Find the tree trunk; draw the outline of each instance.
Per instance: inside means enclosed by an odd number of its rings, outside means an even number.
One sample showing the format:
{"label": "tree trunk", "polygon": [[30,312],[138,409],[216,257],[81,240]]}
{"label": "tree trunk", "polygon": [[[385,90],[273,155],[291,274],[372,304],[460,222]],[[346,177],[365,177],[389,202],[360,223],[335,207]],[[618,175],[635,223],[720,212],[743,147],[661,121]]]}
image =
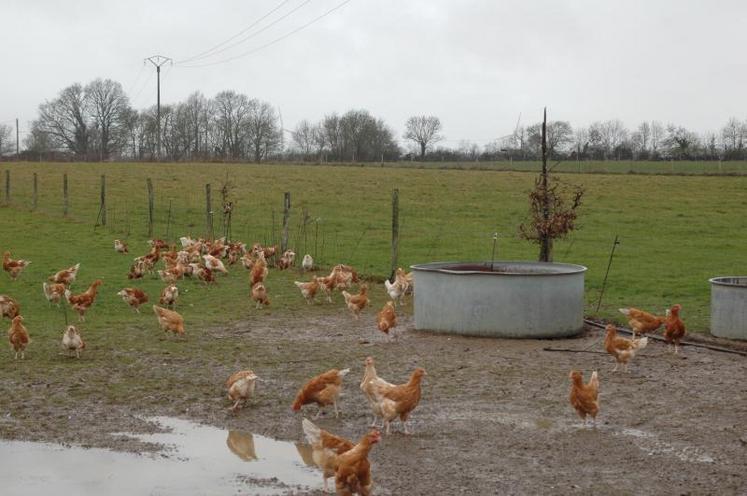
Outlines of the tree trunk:
{"label": "tree trunk", "polygon": [[421,150],[421,161],[424,161],[425,154],[426,148],[426,144],[425,142],[421,142],[420,144]]}

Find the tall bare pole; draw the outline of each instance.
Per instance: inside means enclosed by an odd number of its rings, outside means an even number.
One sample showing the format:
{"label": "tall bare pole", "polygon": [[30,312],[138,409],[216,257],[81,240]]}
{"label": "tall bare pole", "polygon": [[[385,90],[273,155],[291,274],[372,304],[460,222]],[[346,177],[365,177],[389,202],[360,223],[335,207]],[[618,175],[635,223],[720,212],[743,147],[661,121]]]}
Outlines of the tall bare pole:
{"label": "tall bare pole", "polygon": [[155,55],[145,59],[145,61],[150,62],[156,67],[157,75],[157,149],[156,154],[157,160],[161,160],[161,146],[160,123],[160,70],[161,66],[168,62],[173,62],[171,58],[159,55]]}
{"label": "tall bare pole", "polygon": [[20,155],[19,150],[19,122],[18,118],[15,119],[16,127],[16,158],[18,159]]}

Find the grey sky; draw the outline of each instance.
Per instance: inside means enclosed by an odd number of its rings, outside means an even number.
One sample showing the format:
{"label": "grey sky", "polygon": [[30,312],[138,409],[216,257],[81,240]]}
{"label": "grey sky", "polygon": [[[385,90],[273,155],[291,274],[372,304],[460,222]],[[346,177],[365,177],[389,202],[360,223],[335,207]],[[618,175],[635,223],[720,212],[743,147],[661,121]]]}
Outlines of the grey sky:
{"label": "grey sky", "polygon": [[[450,147],[463,138],[481,144],[512,132],[520,112],[523,125],[539,121],[542,105],[548,105],[551,119],[569,120],[576,127],[600,119],[621,118],[629,128],[646,119],[680,124],[700,132],[718,130],[732,115],[744,121],[747,84],[747,1],[630,0],[626,1],[352,0],[335,12],[275,45],[234,61],[201,68],[165,67],[162,76],[162,103],[177,102],[198,89],[210,98],[223,89],[233,89],[270,102],[281,110],[286,129],[301,119],[317,120],[327,113],[361,107],[386,120],[401,138],[405,119],[412,114],[434,114],[441,118]],[[0,123],[19,117],[23,128],[36,116],[37,105],[69,84],[104,77],[120,81],[138,109],[155,103],[155,70],[143,64],[143,58],[157,53],[180,60],[197,54],[231,37],[279,4],[281,0],[127,0],[2,0],[0,7],[0,44],[3,48],[3,76],[0,80]],[[240,46],[199,62],[218,61],[253,49],[286,34],[344,1],[340,0],[291,0],[254,30],[307,1],[298,11]]]}

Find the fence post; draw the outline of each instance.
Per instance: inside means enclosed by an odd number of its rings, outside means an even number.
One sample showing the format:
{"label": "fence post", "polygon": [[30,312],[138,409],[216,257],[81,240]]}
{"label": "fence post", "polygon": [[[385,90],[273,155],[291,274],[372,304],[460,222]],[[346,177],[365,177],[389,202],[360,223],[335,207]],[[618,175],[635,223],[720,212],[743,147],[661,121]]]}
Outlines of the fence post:
{"label": "fence post", "polygon": [[284,192],[283,211],[283,228],[281,240],[281,252],[283,253],[287,250],[288,246],[288,237],[289,221],[291,204],[290,197],[290,192]]}
{"label": "fence post", "polygon": [[390,281],[394,281],[396,270],[398,266],[399,225],[399,194],[398,189],[394,189],[392,193],[392,241],[391,264],[391,268]]}
{"label": "fence post", "polygon": [[206,201],[206,223],[207,235],[210,240],[214,238],[212,209],[211,204],[211,186],[209,183],[205,185]]}
{"label": "fence post", "polygon": [[33,185],[32,204],[33,210],[36,210],[38,205],[38,181],[37,172],[33,173]]}
{"label": "fence post", "polygon": [[10,205],[10,171],[6,169],[5,172],[5,199],[6,205]]}
{"label": "fence post", "polygon": [[66,218],[69,212],[69,205],[68,182],[68,177],[67,173],[63,173],[63,214]]}
{"label": "fence post", "polygon": [[101,225],[106,226],[107,222],[106,197],[106,175],[101,175],[101,184],[100,203],[101,221]]}
{"label": "fence post", "polygon": [[148,237],[152,239],[153,235],[153,228],[154,206],[154,196],[152,180],[148,177],[146,180],[147,185],[148,199]]}

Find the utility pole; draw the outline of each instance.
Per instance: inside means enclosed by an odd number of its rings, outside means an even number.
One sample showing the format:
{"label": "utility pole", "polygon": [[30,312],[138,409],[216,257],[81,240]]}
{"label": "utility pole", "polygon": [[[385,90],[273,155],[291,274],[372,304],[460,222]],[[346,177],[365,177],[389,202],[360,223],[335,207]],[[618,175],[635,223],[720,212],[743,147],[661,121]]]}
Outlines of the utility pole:
{"label": "utility pole", "polygon": [[157,149],[156,154],[157,160],[161,160],[161,146],[160,123],[160,68],[167,62],[173,62],[171,58],[159,55],[155,55],[145,59],[145,61],[150,62],[156,67],[157,75]]}
{"label": "utility pole", "polygon": [[16,127],[16,159],[20,158],[19,157],[19,122],[18,118],[15,119]]}

